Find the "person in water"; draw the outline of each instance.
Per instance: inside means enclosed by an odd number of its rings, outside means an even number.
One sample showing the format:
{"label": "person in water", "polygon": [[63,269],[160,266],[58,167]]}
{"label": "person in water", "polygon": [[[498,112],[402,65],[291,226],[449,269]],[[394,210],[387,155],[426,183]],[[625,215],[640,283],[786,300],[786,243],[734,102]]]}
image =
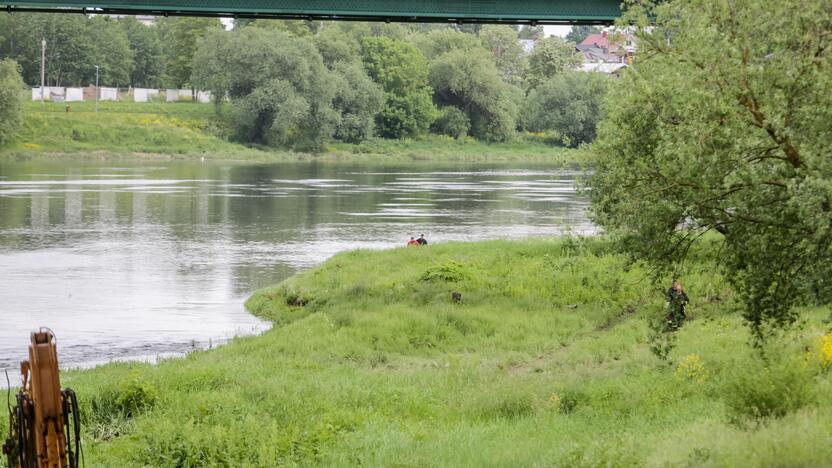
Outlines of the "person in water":
{"label": "person in water", "polygon": [[422,233],[417,241],[419,244],[420,245],[427,245],[428,243],[428,242],[425,237],[425,235],[426,234]]}
{"label": "person in water", "polygon": [[690,302],[681,284],[675,278],[667,291],[666,296],[668,303],[668,313],[666,317],[669,330],[678,330],[686,319],[686,305]]}
{"label": "person in water", "polygon": [[411,236],[410,239],[410,240],[407,244],[407,246],[419,246],[420,244],[415,238]]}

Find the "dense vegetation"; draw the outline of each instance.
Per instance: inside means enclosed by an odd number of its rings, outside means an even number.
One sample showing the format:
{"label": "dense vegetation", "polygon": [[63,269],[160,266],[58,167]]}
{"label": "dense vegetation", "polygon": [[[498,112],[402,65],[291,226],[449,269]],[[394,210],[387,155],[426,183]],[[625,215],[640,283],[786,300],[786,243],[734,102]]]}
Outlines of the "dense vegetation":
{"label": "dense vegetation", "polygon": [[[829,278],[832,261],[832,94],[832,10],[826,2],[775,2],[748,0],[739,9],[729,2],[700,0],[667,2],[650,12],[634,9],[627,20],[639,25],[639,56],[634,73],[627,74],[614,86],[594,149],[600,163],[590,184],[596,220],[621,237],[623,245],[637,258],[650,260],[658,267],[669,271],[685,261],[691,244],[707,232],[721,232],[724,245],[719,251],[720,267],[742,298],[745,317],[759,342],[771,328],[780,328],[795,321],[794,305],[829,303]],[[647,26],[648,15],[656,21]]]}
{"label": "dense vegetation", "polygon": [[[745,345],[749,333],[733,310],[740,304],[700,250],[680,273],[693,302],[668,364],[651,355],[645,319],[664,314],[663,291],[645,279],[647,271],[613,251],[605,240],[567,239],[512,242],[455,243],[379,252],[362,251],[339,254],[319,267],[252,296],[247,307],[276,325],[262,336],[240,339],[217,349],[155,365],[124,363],[64,374],[64,383],[78,390],[83,407],[87,466],[273,466],[277,464],[402,466],[769,466],[778,459],[794,466],[821,466],[832,457],[832,425],[832,335],[823,342],[825,309],[806,309],[804,326],[778,343],[767,363]],[[2,415],[0,434],[7,429]]]}
{"label": "dense vegetation", "polygon": [[0,60],[0,146],[5,145],[10,139],[16,135],[20,120],[23,84],[20,74],[18,65],[15,61],[8,59]]}
{"label": "dense vegetation", "polygon": [[318,154],[277,149],[263,146],[248,146],[226,140],[235,131],[228,119],[233,115],[230,109],[224,109],[218,114],[211,105],[182,102],[164,103],[99,102],[97,113],[93,102],[71,102],[70,112],[66,112],[66,106],[50,103],[28,102],[23,104],[20,125],[16,138],[0,152],[0,156],[28,157],[66,155],[97,158],[106,157],[196,157],[247,160],[295,160],[300,159],[365,161],[369,163],[389,161],[515,161],[544,162],[571,167],[584,166],[587,162],[582,159],[588,154],[566,148],[554,148],[532,134],[516,138],[509,142],[488,144],[469,137],[454,139],[444,136],[428,136],[418,139],[389,140],[376,138],[358,143],[334,142],[329,144]]}
{"label": "dense vegetation", "polygon": [[[46,38],[46,81],[49,86],[82,86],[94,83],[96,65],[100,67],[101,85],[116,86],[192,88],[212,91],[219,112],[227,98],[233,128],[228,137],[241,143],[320,152],[332,141],[359,143],[375,136],[394,139],[423,137],[430,132],[457,137],[469,136],[487,142],[504,142],[529,129],[519,111],[530,103],[543,109],[553,101],[536,101],[541,92],[531,92],[582,63],[573,43],[557,38],[542,38],[539,28],[515,28],[507,26],[476,26],[404,25],[263,20],[239,20],[232,31],[226,31],[215,18],[159,18],[154,26],[146,26],[131,18],[93,17],[0,13],[0,56],[18,59],[26,83],[39,84],[41,38]],[[558,119],[533,119],[534,132],[545,134],[547,142],[577,146],[588,139],[574,137],[575,127],[593,127],[583,134],[593,134],[598,115],[571,117],[573,112],[562,112]],[[569,88],[559,95],[559,103],[600,113],[600,105],[586,105],[586,98],[601,100],[597,77],[567,81]],[[538,38],[532,53],[525,52],[518,39]]]}

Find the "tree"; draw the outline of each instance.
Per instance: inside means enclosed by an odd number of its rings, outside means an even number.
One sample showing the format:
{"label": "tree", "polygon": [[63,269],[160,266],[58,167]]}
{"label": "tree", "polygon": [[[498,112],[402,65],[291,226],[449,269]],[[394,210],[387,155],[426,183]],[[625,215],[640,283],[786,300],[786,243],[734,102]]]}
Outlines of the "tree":
{"label": "tree", "polygon": [[20,73],[19,67],[16,62],[10,59],[0,60],[0,146],[5,145],[16,133],[20,123],[20,115],[23,96],[24,86]]}
{"label": "tree", "polygon": [[570,32],[566,35],[565,40],[574,44],[579,44],[591,34],[597,33],[601,32],[601,28],[597,26],[581,25],[572,25]]}
{"label": "tree", "polygon": [[332,77],[313,45],[307,41],[293,37],[284,32],[262,28],[246,27],[234,32],[219,31],[208,34],[200,43],[194,58],[194,84],[211,90],[217,96],[229,95],[232,100],[232,118],[239,140],[263,144],[285,146],[302,150],[319,151],[335,132],[340,121],[338,111],[332,106],[335,95]]}
{"label": "tree", "polygon": [[553,131],[567,146],[576,146],[593,141],[596,133],[596,127],[601,116],[601,105],[609,78],[603,74],[568,71],[557,75],[531,91],[525,100],[523,120],[528,130],[535,132]]}
{"label": "tree", "polygon": [[528,58],[528,64],[524,78],[526,90],[531,90],[558,74],[568,70],[577,68],[583,61],[582,55],[576,51],[574,44],[565,41],[557,37],[550,37],[537,41],[532,52]]}
{"label": "tree", "polygon": [[536,40],[541,39],[545,36],[544,31],[542,26],[531,26],[523,25],[518,32],[518,39],[527,39]]}
{"label": "tree", "polygon": [[163,44],[166,64],[166,85],[170,87],[190,87],[194,53],[197,48],[197,42],[211,30],[221,30],[222,26],[219,19],[213,18],[185,17],[177,17],[175,18],[163,18],[158,25]]}
{"label": "tree", "polygon": [[334,135],[336,139],[351,143],[359,143],[373,135],[375,116],[384,101],[384,94],[380,86],[373,82],[369,77],[360,62],[338,62],[333,69],[332,85],[337,90],[333,102],[333,106],[340,116]]}
{"label": "tree", "polygon": [[385,37],[367,37],[362,42],[362,57],[369,76],[384,89],[384,103],[376,121],[379,135],[389,138],[399,138],[417,136],[425,132],[433,119],[434,107],[431,101],[431,91],[427,78],[428,66],[424,55],[414,46],[404,41]]}
{"label": "tree", "polygon": [[484,44],[491,52],[494,58],[495,63],[500,71],[504,80],[514,84],[519,84],[522,78],[525,66],[525,55],[524,50],[518,39],[517,31],[509,26],[500,26],[488,25],[483,27],[480,33],[480,37]]}
{"label": "tree", "polygon": [[435,120],[431,126],[432,131],[459,139],[467,134],[470,129],[470,121],[467,115],[461,110],[452,106],[448,106],[441,109],[439,117]]}
{"label": "tree", "polygon": [[[112,86],[128,86],[131,82],[131,75],[134,69],[134,53],[130,46],[130,42],[126,32],[117,21],[108,17],[96,16],[89,19],[90,25],[89,32],[90,40],[96,45],[93,50],[92,57],[93,64],[99,66],[99,82]],[[90,83],[94,78],[94,71],[90,76]]]}
{"label": "tree", "polygon": [[129,82],[136,87],[142,87],[157,88],[163,85],[164,68],[165,64],[162,46],[156,27],[149,27],[142,24],[133,17],[129,16],[119,20],[119,24],[125,31],[129,42],[129,46],[134,55],[133,67]]}
{"label": "tree", "polygon": [[830,60],[832,12],[824,2],[746,0],[741,4],[703,0],[675,0],[654,9],[655,24],[650,27],[643,10],[634,9],[627,21],[637,25],[640,49],[633,72],[616,81],[593,149],[599,160],[590,184],[595,221],[621,237],[622,245],[634,255],[666,270],[684,261],[691,245],[706,232],[718,232],[720,263],[724,273],[741,295],[745,318],[759,343],[768,328],[787,325],[795,319],[794,305],[821,298],[810,291],[828,279],[832,257],[832,122],[832,64]]}
{"label": "tree", "polygon": [[509,85],[502,81],[500,73],[486,50],[470,51],[459,49],[443,55],[431,66],[429,80],[435,92],[434,99],[440,105],[457,107],[466,114],[471,124],[471,132],[475,137],[494,141],[504,141],[512,136],[516,126],[517,108]]}
{"label": "tree", "polygon": [[479,50],[484,48],[483,42],[476,36],[472,34],[460,32],[453,29],[439,29],[430,31],[426,34],[420,34],[412,36],[412,41],[431,62],[444,54],[456,50]]}

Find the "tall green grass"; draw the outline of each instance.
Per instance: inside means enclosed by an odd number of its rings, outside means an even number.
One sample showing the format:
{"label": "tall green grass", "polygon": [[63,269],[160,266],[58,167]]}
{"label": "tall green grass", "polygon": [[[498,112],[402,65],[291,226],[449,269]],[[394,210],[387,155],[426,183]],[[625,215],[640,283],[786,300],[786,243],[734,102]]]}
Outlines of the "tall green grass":
{"label": "tall green grass", "polygon": [[667,363],[649,352],[647,320],[664,309],[662,290],[648,281],[649,272],[613,253],[604,239],[568,239],[458,243],[338,254],[321,266],[254,294],[246,304],[252,312],[274,321],[274,328],[260,336],[237,339],[223,347],[155,365],[121,363],[65,374],[64,383],[77,389],[84,411],[89,466],[273,466],[277,464],[343,466],[820,466],[832,459],[832,377],[820,367],[819,343],[828,309],[804,310],[805,321],[778,341],[765,362],[751,348],[730,289],[706,260],[692,262],[681,277],[691,298],[690,320],[682,329]]}
{"label": "tall green grass", "polygon": [[510,142],[489,144],[468,138],[459,140],[437,136],[429,136],[415,140],[393,140],[375,139],[358,145],[333,143],[321,154],[300,153],[258,146],[248,146],[231,141],[232,126],[228,112],[224,109],[217,113],[214,105],[188,102],[160,103],[99,102],[97,113],[93,102],[54,103],[27,102],[24,107],[22,127],[15,141],[1,151],[0,155],[86,155],[96,157],[129,156],[145,156],[227,158],[253,160],[291,160],[304,159],[366,161],[417,161],[542,162],[563,165],[579,165],[584,154],[574,150],[550,146],[532,136],[521,136]]}

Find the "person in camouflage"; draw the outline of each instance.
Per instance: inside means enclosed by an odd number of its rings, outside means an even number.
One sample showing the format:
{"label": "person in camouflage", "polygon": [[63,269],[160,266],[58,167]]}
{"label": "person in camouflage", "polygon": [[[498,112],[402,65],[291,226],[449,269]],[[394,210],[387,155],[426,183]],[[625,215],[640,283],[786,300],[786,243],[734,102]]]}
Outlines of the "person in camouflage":
{"label": "person in camouflage", "polygon": [[666,317],[668,329],[674,331],[681,327],[686,318],[685,308],[689,301],[688,297],[684,291],[682,286],[675,278],[666,293],[668,304],[668,312]]}

